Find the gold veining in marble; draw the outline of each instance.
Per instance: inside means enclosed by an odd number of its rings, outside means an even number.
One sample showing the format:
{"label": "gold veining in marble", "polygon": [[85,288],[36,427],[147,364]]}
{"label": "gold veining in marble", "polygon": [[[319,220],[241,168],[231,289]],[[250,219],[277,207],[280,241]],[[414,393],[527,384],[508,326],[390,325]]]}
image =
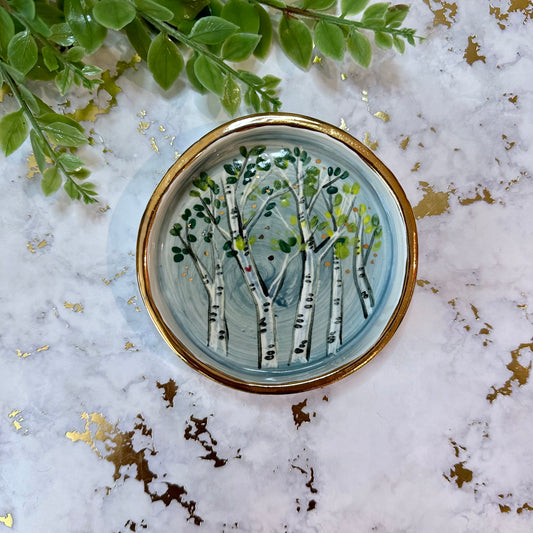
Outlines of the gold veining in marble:
{"label": "gold veining in marble", "polygon": [[[291,408],[294,422],[298,430],[304,422],[311,422],[311,414],[303,410],[307,405],[307,399],[304,399],[303,401],[293,405]],[[314,417],[316,416],[316,412],[313,412],[312,415]]]}
{"label": "gold veining in marble", "polygon": [[378,148],[379,144],[377,140],[373,141],[371,140],[369,132],[365,132],[364,135],[363,144],[369,148],[374,151]]}
{"label": "gold veining in marble", "polygon": [[109,113],[112,108],[117,105],[117,96],[122,90],[116,83],[126,70],[132,68],[136,69],[136,64],[142,60],[136,53],[130,61],[118,61],[115,67],[115,74],[111,74],[111,70],[102,71],[101,78],[103,83],[98,86],[96,90],[96,96],[98,96],[102,90],[108,93],[110,98],[106,105],[101,108],[96,101],[96,97],[89,100],[88,104],[82,108],[66,114],[68,116],[79,122],[84,121],[88,121],[95,122],[96,118],[100,115]]}
{"label": "gold veining in marble", "polygon": [[497,21],[500,29],[505,30],[509,18],[509,14],[519,12],[524,15],[524,24],[528,19],[533,19],[533,0],[510,0],[509,6],[506,11],[502,10],[502,7],[490,5],[489,8],[489,13],[494,16]]}
{"label": "gold veining in marble", "polygon": [[42,346],[35,351],[37,352],[48,351],[50,349],[50,345],[45,345],[43,346]]}
{"label": "gold veining in marble", "polygon": [[346,123],[344,118],[341,117],[340,121],[340,125],[339,128],[344,131],[349,131],[349,128]]}
{"label": "gold veining in marble", "polygon": [[[507,396],[511,395],[513,392],[513,385],[515,382],[519,388],[528,382],[532,365],[532,356],[528,353],[533,351],[533,338],[531,343],[521,343],[516,349],[511,351],[511,362],[505,366],[511,372],[511,376],[505,382],[501,387],[492,386],[492,392],[488,394],[486,398],[490,403],[494,402],[498,395]],[[529,363],[526,362],[525,359],[529,359]]]}
{"label": "gold veining in marble", "polygon": [[71,303],[67,301],[64,302],[64,307],[67,309],[69,309],[76,313],[80,313],[83,312],[83,307],[81,303]]}
{"label": "gold veining in marble", "polygon": [[474,189],[475,196],[466,198],[459,196],[458,200],[461,205],[470,205],[476,202],[482,201],[490,205],[491,204],[495,203],[495,201],[491,194],[489,190],[485,187],[481,189],[482,185],[480,184]]}
{"label": "gold veining in marble", "polygon": [[[424,2],[428,7],[434,15],[433,26],[444,25],[449,28],[450,28],[455,21],[455,19],[458,10],[456,2],[447,2],[444,0],[424,0]],[[433,3],[436,7],[431,7]]]}
{"label": "gold veining in marble", "polygon": [[407,147],[410,141],[410,137],[409,136],[405,136],[400,143],[400,145],[399,145],[402,150],[406,150]]}
{"label": "gold veining in marble", "polygon": [[22,350],[18,349],[16,351],[18,357],[23,358],[25,358],[31,355],[31,352],[23,352]]}
{"label": "gold veining in marble", "polygon": [[33,241],[27,241],[27,245],[26,246],[28,250],[31,254],[36,253],[36,251],[35,247],[37,247],[37,249],[41,249],[47,246],[48,244],[47,240],[45,239],[34,238]]}
{"label": "gold veining in marble", "polygon": [[417,279],[416,283],[417,283],[418,286],[423,287],[428,287],[434,294],[438,294],[440,292],[439,291],[436,287],[432,286],[430,281],[421,279]]}
{"label": "gold veining in marble", "polygon": [[493,326],[487,322],[483,322],[483,324],[478,331],[477,328],[480,326],[476,324],[480,319],[480,313],[478,308],[474,304],[470,303],[467,306],[463,303],[460,307],[469,309],[474,319],[474,322],[465,318],[464,314],[458,308],[458,298],[454,298],[447,303],[457,312],[454,318],[454,321],[462,324],[464,329],[469,332],[474,331],[473,336],[481,339],[483,347],[486,347],[493,342],[490,336],[493,330]]}
{"label": "gold veining in marble", "polygon": [[508,151],[512,149],[515,145],[516,143],[513,141],[508,140],[508,136],[504,134],[502,134],[502,139],[507,142],[506,143],[505,150]]}
{"label": "gold veining in marble", "polygon": [[219,457],[215,449],[217,442],[212,436],[210,432],[207,428],[207,417],[200,419],[191,415],[185,429],[184,436],[185,440],[192,440],[198,442],[203,448],[207,452],[206,455],[200,456],[201,459],[213,461],[213,466],[218,469],[227,463],[228,459]]}
{"label": "gold veining in marble", "polygon": [[129,267],[125,266],[120,272],[116,273],[112,279],[102,278],[100,279],[107,285],[108,285],[112,283],[115,280],[125,275]]}
{"label": "gold veining in marble", "polygon": [[136,347],[135,346],[132,342],[128,341],[126,341],[125,346],[125,348],[124,348],[126,351],[131,350]]}
{"label": "gold veining in marble", "polygon": [[160,383],[158,380],[156,383],[157,388],[163,390],[163,397],[162,395],[163,400],[167,402],[167,408],[174,406],[174,399],[178,391],[178,387],[173,379],[171,379],[165,383]]}
{"label": "gold veining in marble", "polygon": [[[450,470],[449,475],[443,474],[444,478],[451,483],[452,479],[457,485],[460,489],[465,483],[470,483],[473,479],[473,471],[465,467],[466,460],[463,460],[454,464]],[[459,445],[456,441],[449,439],[452,446],[454,450],[455,457],[459,458],[462,452],[466,451],[466,447]]]}
{"label": "gold veining in marble", "polygon": [[[13,524],[13,518],[11,513],[8,513],[4,516],[0,516],[0,523],[9,528],[12,528]],[[1,98],[0,101],[1,103]]]}
{"label": "gold veining in marble", "polygon": [[479,54],[480,47],[478,43],[473,39],[476,39],[476,35],[472,35],[468,37],[468,44],[466,48],[463,56],[467,63],[471,65],[475,62],[481,60],[484,64],[486,61],[486,57]]}
{"label": "gold veining in marble", "polygon": [[22,421],[23,423],[24,419],[21,415],[20,417],[21,410],[13,410],[8,414],[8,418],[13,418],[12,423],[15,428],[16,432],[23,428],[22,427],[21,423]]}
{"label": "gold veining in marble", "polygon": [[385,123],[390,121],[390,116],[386,112],[380,111],[376,111],[378,112],[374,113],[374,117],[378,118],[384,122],[386,122]]}
{"label": "gold veining in marble", "polygon": [[159,147],[157,145],[154,137],[151,137],[150,140],[151,146],[153,150],[157,153],[159,153]]}
{"label": "gold veining in marble", "polygon": [[416,172],[420,169],[420,165],[421,165],[420,161],[417,161],[414,166],[411,170],[411,172]]}
{"label": "gold veining in marble", "polygon": [[419,181],[419,188],[424,192],[424,196],[417,205],[412,208],[416,219],[420,219],[429,216],[438,216],[448,211],[449,207],[449,200],[450,192],[438,191],[436,192],[433,187],[424,181]]}

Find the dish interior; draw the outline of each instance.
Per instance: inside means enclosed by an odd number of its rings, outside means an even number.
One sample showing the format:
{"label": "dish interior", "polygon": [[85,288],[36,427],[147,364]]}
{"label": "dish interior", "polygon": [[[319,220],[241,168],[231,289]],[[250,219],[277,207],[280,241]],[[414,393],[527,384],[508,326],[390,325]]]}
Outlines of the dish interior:
{"label": "dish interior", "polygon": [[154,217],[148,239],[148,275],[153,301],[166,325],[189,353],[182,354],[186,359],[192,355],[205,366],[237,380],[267,385],[306,381],[335,371],[361,357],[377,343],[398,307],[405,282],[408,251],[405,221],[399,204],[388,183],[352,149],[324,133],[288,126],[274,125],[235,132],[212,143],[203,152],[196,154],[165,190]]}

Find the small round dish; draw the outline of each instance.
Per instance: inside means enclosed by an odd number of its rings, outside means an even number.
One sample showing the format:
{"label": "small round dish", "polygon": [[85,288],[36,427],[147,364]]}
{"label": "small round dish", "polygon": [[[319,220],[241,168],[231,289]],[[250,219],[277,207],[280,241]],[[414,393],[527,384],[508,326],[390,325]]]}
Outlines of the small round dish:
{"label": "small round dish", "polygon": [[303,116],[279,113],[247,116],[220,126],[191,146],[167,172],[150,199],[140,224],[137,248],[137,269],[140,292],[154,323],[173,350],[193,368],[223,384],[256,393],[296,392],[326,385],[355,371],[373,358],[393,336],[406,311],[414,289],[417,261],[416,226],[411,207],[395,177],[373,153],[347,133],[329,124]]}

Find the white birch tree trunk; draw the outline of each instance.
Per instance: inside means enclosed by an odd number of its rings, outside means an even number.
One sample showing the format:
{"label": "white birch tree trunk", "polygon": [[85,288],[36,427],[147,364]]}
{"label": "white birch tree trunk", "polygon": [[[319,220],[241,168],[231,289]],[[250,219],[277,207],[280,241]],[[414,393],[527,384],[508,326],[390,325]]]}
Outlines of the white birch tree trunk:
{"label": "white birch tree trunk", "polygon": [[342,328],[343,306],[343,289],[341,263],[334,250],[333,255],[331,285],[331,297],[329,321],[327,340],[327,356],[335,355],[340,348],[342,341]]}
{"label": "white birch tree trunk", "polygon": [[236,191],[234,184],[225,183],[225,196],[228,212],[228,223],[235,256],[241,272],[253,299],[256,308],[257,324],[258,356],[258,368],[276,368],[278,364],[278,351],[277,346],[275,317],[273,309],[273,302],[252,258],[247,233],[242,223],[242,218],[237,204]]}
{"label": "white birch tree trunk", "polygon": [[318,282],[318,274],[315,253],[311,250],[307,249],[302,252],[303,267],[302,280],[293,329],[293,340],[289,364],[296,362],[304,363],[308,361],[310,356],[312,335],[312,329],[316,302]]}
{"label": "white birch tree trunk", "polygon": [[364,263],[364,250],[363,246],[364,226],[362,218],[359,216],[359,223],[358,240],[359,238],[358,248],[354,252],[354,279],[365,320],[371,312],[373,304],[373,299],[371,299],[368,289],[369,283],[366,273]]}
{"label": "white birch tree trunk", "polygon": [[209,300],[208,319],[208,345],[218,353],[227,354],[228,331],[225,315],[225,304],[224,283],[222,265],[218,260],[215,266],[215,274],[213,280],[208,289]]}

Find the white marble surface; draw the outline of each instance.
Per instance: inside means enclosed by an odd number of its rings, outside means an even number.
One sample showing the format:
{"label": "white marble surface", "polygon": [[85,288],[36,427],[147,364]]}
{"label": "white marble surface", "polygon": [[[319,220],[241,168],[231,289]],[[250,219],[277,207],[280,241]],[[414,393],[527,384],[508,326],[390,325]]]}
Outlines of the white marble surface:
{"label": "white marble surface", "polygon": [[[337,125],[345,124],[354,136],[369,143],[400,180],[417,214],[420,246],[419,279],[409,312],[393,340],[374,361],[357,373],[326,388],[292,396],[256,396],[223,387],[195,373],[171,352],[153,326],[138,295],[134,260],[137,226],[149,195],[178,152],[227,118],[214,103],[179,85],[164,96],[152,83],[143,68],[126,70],[118,80],[117,104],[90,124],[95,144],[82,150],[98,184],[101,203],[95,206],[74,205],[60,194],[45,200],[37,178],[27,179],[29,145],[1,161],[0,426],[0,531],[49,532],[203,531],[208,532],[448,532],[481,531],[524,532],[533,530],[533,385],[529,377],[533,348],[533,233],[532,144],[533,5],[530,1],[504,0],[452,3],[416,0],[408,20],[427,40],[402,56],[377,50],[372,69],[365,73],[352,64],[315,63],[308,74],[300,72],[277,51],[260,71],[281,75],[283,110],[311,115]],[[114,48],[100,53],[112,70],[117,61],[131,58],[131,50]],[[102,90],[97,104],[104,109],[109,96]],[[1,112],[16,108],[7,96]]]}

